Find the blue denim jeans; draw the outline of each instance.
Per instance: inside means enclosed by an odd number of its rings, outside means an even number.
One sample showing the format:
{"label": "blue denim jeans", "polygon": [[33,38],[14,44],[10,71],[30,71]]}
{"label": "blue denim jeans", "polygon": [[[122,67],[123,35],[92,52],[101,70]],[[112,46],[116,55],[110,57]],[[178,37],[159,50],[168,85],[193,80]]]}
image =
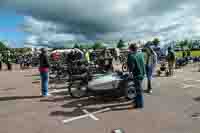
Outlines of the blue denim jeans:
{"label": "blue denim jeans", "polygon": [[48,72],[40,72],[41,80],[41,87],[42,95],[45,96],[48,94]]}
{"label": "blue denim jeans", "polygon": [[144,106],[144,104],[143,91],[142,84],[143,80],[138,80],[136,79],[134,80],[136,92],[135,102],[136,108],[143,108]]}
{"label": "blue denim jeans", "polygon": [[146,70],[147,78],[148,80],[152,80],[152,78],[155,68],[155,66],[150,65],[146,65]]}

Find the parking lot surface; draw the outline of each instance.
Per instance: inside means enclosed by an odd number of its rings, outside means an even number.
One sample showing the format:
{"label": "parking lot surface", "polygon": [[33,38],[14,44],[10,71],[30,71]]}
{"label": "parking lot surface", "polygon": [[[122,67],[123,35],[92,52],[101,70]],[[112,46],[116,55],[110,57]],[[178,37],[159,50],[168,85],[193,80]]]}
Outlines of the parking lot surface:
{"label": "parking lot surface", "polygon": [[[38,73],[36,69],[32,69],[21,71],[17,69],[12,72],[4,71],[0,72],[0,133],[81,133],[110,133],[112,129],[123,128],[126,133],[199,133],[200,129],[200,73],[195,71],[192,65],[191,65],[177,71],[175,76],[171,77],[155,77],[153,81],[153,93],[150,95],[145,94],[145,105],[144,109],[131,109],[131,103],[122,98],[118,99],[97,97],[93,97],[78,99],[74,99],[69,96],[67,90],[67,84],[65,81],[54,84],[50,84],[50,88],[49,90],[52,96],[47,98],[40,97],[40,85]],[[146,88],[146,83],[144,80],[144,88]]]}

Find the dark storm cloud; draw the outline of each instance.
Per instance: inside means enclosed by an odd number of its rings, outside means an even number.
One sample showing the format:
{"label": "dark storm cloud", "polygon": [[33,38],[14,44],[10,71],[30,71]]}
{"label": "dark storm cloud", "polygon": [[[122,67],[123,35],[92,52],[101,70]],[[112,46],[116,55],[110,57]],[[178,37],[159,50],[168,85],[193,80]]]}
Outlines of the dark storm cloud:
{"label": "dark storm cloud", "polygon": [[[59,40],[63,41],[64,36],[68,36],[71,40],[71,38],[81,40],[94,40],[98,39],[107,40],[115,40],[121,38],[127,39],[150,38],[154,36],[160,36],[165,35],[166,32],[170,34],[171,33],[173,34],[175,30],[183,29],[180,27],[186,26],[185,30],[186,29],[193,29],[193,25],[185,25],[182,19],[192,15],[197,17],[199,8],[198,6],[200,2],[189,0],[119,0],[69,0],[39,0],[41,1],[33,0],[0,0],[0,8],[7,8],[11,10],[16,11],[23,14],[27,16],[32,16],[32,20],[30,22],[30,18],[25,18],[26,22],[22,26],[25,31],[30,33],[36,36],[40,36],[44,34],[51,34],[52,38],[54,36],[60,35],[63,36],[58,39]],[[195,18],[189,18],[191,22]],[[187,32],[191,30],[186,30],[183,32]],[[45,37],[39,37],[41,38],[46,39]],[[176,36],[172,37],[176,39]]]}

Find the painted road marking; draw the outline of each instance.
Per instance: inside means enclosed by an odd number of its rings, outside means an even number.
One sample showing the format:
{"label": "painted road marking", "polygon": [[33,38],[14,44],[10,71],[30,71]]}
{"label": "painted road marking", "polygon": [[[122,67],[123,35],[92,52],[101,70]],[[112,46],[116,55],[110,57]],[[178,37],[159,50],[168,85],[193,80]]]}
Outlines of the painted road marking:
{"label": "painted road marking", "polygon": [[91,113],[89,112],[85,109],[81,110],[86,114],[88,114],[90,118],[92,118],[94,120],[100,120],[98,118]]}
{"label": "painted road marking", "polygon": [[186,89],[187,88],[194,87],[194,85],[182,84],[185,86],[182,88]]}
{"label": "painted road marking", "polygon": [[194,87],[195,88],[199,88],[199,86],[197,85],[193,85],[183,84],[184,88],[183,86],[184,90],[186,88]]}
{"label": "painted road marking", "polygon": [[49,92],[50,94],[57,93],[61,92],[68,91],[68,89],[57,89],[59,90],[55,89],[54,90]]}
{"label": "painted road marking", "polygon": [[187,78],[185,79],[183,80],[185,81],[193,81],[195,79]]}
{"label": "painted road marking", "polygon": [[61,121],[65,124],[66,123],[73,122],[71,121],[82,119],[90,116],[90,114],[94,114],[92,115],[100,113],[111,110],[110,108],[105,108],[107,109],[103,109],[92,113],[79,116],[72,118]]}

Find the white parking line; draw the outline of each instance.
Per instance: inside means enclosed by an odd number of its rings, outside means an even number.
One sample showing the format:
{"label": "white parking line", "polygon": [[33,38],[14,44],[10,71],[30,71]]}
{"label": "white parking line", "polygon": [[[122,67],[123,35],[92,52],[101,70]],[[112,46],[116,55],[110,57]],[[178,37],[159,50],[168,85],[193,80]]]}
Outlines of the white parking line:
{"label": "white parking line", "polygon": [[59,90],[54,89],[54,90],[49,92],[50,94],[57,93],[61,92],[68,91],[68,89],[57,89]]}
{"label": "white parking line", "polygon": [[185,86],[182,88],[186,89],[187,88],[194,87],[194,85],[182,84]]}
{"label": "white parking line", "polygon": [[65,120],[62,121],[64,124],[67,123],[71,122],[75,120],[82,119],[90,116],[90,114],[96,114],[100,113],[111,110],[110,108],[105,108],[107,109],[103,109],[92,113],[79,116]]}
{"label": "white parking line", "polygon": [[187,78],[185,79],[183,80],[185,81],[193,81],[195,79]]}
{"label": "white parking line", "polygon": [[94,120],[100,120],[98,118],[91,113],[89,112],[85,109],[81,110],[86,114],[88,114],[90,118],[92,118]]}
{"label": "white parking line", "polygon": [[192,87],[195,88],[199,88],[199,86],[197,85],[193,85],[183,84],[183,87],[184,89]]}

